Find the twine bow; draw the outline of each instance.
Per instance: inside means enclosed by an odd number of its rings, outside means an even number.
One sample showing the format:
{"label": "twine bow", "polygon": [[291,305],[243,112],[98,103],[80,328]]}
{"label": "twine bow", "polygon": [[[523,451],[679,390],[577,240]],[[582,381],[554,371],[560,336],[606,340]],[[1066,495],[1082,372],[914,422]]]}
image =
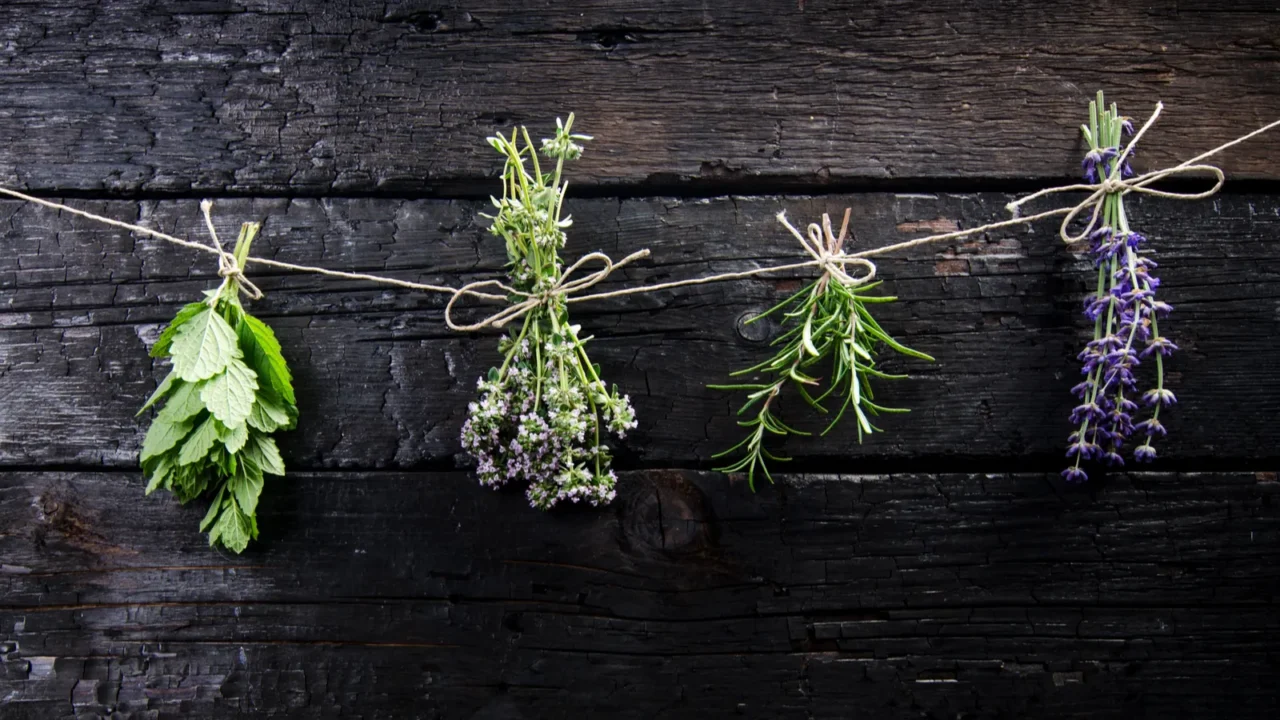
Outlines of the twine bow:
{"label": "twine bow", "polygon": [[[876,275],[876,266],[871,260],[846,254],[843,249],[850,217],[851,209],[846,209],[841,231],[838,237],[833,233],[829,214],[823,213],[821,227],[816,223],[810,223],[807,228],[807,238],[803,235],[787,220],[785,210],[779,213],[776,217],[794,236],[813,260],[810,264],[820,267],[824,273],[820,282],[825,282],[832,278],[846,287],[856,287],[872,281]],[[856,277],[849,275],[846,269],[846,265],[859,265],[867,269],[866,274]]]}
{"label": "twine bow", "polygon": [[[603,281],[614,271],[634,261],[648,257],[650,253],[647,248],[632,253],[616,263],[603,252],[593,252],[583,256],[566,268],[557,281],[545,289],[537,292],[527,292],[516,289],[498,280],[486,280],[469,283],[453,291],[445,310],[444,319],[449,328],[462,332],[472,332],[490,327],[499,328],[540,306],[549,304],[558,298],[564,298],[567,303],[587,298],[573,296]],[[472,324],[456,324],[451,316],[455,303],[462,297],[472,297],[483,300],[501,301],[517,296],[522,299]],[[582,266],[591,262],[601,262],[601,268],[585,276],[575,279],[570,279]],[[505,295],[483,292],[481,288],[493,288],[502,290]],[[590,298],[609,297],[609,293],[589,295]]]}
{"label": "twine bow", "polygon": [[228,252],[224,249],[219,239],[211,217],[213,202],[209,200],[203,200],[200,205],[211,239],[210,243],[217,255],[219,267],[218,274],[224,281],[210,298],[210,305],[216,303],[217,299],[229,284],[234,281],[239,289],[252,299],[257,300],[263,297],[262,291],[246,277],[239,261],[234,253]]}
{"label": "twine bow", "polygon": [[[1093,184],[1075,184],[1044,189],[1010,203],[1005,207],[1017,218],[1020,207],[1025,203],[1041,197],[1061,192],[1084,191],[1091,193],[1078,204],[1051,212],[1065,214],[1058,233],[1065,243],[1074,244],[1085,240],[1097,227],[1107,196],[1124,195],[1133,192],[1177,200],[1197,200],[1207,198],[1217,193],[1226,181],[1222,170],[1216,166],[1198,163],[1203,159],[1276,125],[1274,124],[1174,166],[1145,173],[1132,178],[1122,177],[1122,169],[1134,150],[1139,139],[1156,121],[1163,109],[1163,103],[1158,102],[1149,118],[1115,159],[1109,174]],[[1162,179],[1185,174],[1208,174],[1216,179],[1211,189],[1194,193],[1174,192],[1151,189],[1150,185]],[[1073,235],[1067,227],[1085,211],[1091,211],[1090,220],[1082,231]]]}

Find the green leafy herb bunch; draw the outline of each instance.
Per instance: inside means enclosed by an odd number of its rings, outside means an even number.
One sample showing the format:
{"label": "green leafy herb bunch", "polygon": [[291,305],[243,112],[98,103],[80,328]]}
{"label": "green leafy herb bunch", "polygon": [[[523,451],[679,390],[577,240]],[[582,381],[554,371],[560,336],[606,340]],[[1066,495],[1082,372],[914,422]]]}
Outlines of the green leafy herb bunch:
{"label": "green leafy herb bunch", "polygon": [[[213,499],[199,529],[208,532],[209,541],[239,554],[258,533],[256,510],[266,474],[282,476],[286,471],[272,433],[293,428],[298,416],[290,372],[272,329],[246,312],[239,299],[240,285],[237,273],[226,274],[218,289],[204,292],[207,299],[184,306],[160,336],[150,352],[152,357],[169,359],[173,367],[138,414],[164,400],[144,439],[140,463],[148,479],[147,494],[159,489],[169,490],[184,504],[210,493]],[[236,267],[243,267],[251,243],[260,226],[256,223],[244,223],[235,247]]]}
{"label": "green leafy herb bunch", "polygon": [[556,291],[566,274],[560,255],[571,218],[560,215],[568,183],[561,180],[565,162],[579,158],[588,136],[572,134],[573,115],[564,124],[557,120],[556,134],[541,143],[541,154],[555,162],[553,171],[543,172],[536,147],[523,127],[508,137],[489,137],[489,144],[505,157],[502,198],[494,198],[491,231],[506,243],[509,288],[521,294],[510,297],[513,303],[525,297],[542,297],[499,342],[504,362],[478,381],[480,398],[471,404],[461,435],[462,445],[476,460],[479,483],[496,488],[511,483],[527,483],[527,497],[532,506],[545,510],[562,502],[605,504],[615,497],[616,476],[610,468],[611,453],[604,441],[610,433],[620,438],[637,423],[629,398],[606,386],[600,375],[600,367],[589,360],[579,326],[570,323],[564,296]]}
{"label": "green leafy herb bunch", "polygon": [[[773,482],[768,462],[789,460],[770,451],[766,445],[768,436],[811,435],[781,420],[776,403],[786,387],[792,387],[805,402],[820,413],[827,414],[830,406],[839,406],[822,434],[832,431],[848,411],[854,412],[859,443],[865,434],[880,430],[869,419],[881,413],[903,413],[909,411],[875,404],[871,378],[899,379],[907,376],[886,374],[876,367],[876,356],[881,346],[912,357],[930,361],[934,358],[902,345],[885,332],[872,315],[870,305],[894,302],[897,298],[871,294],[882,283],[858,281],[828,268],[823,275],[769,310],[750,319],[750,323],[781,314],[783,331],[771,344],[778,349],[770,359],[730,374],[735,377],[751,376],[750,382],[709,386],[715,389],[748,392],[747,399],[737,414],[748,417],[737,424],[749,430],[738,444],[712,457],[720,458],[738,455],[737,459],[717,471],[746,473],[750,487],[754,490],[757,469]],[[824,214],[822,228],[809,226],[814,243],[825,243],[825,257],[841,258],[850,215],[847,209],[839,236],[833,234],[829,216]],[[779,220],[807,247],[805,239],[780,213]],[[814,375],[815,367],[830,367],[826,379]]]}

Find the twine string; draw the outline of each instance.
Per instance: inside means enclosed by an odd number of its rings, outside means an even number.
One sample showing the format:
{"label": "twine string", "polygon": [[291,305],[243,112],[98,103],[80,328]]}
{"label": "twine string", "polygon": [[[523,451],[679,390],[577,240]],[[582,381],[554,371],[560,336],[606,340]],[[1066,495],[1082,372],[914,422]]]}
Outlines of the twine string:
{"label": "twine string", "polygon": [[[1221,169],[1200,161],[1280,126],[1280,119],[1178,164],[1125,179],[1120,171],[1141,138],[1155,123],[1164,106],[1160,102],[1116,159],[1109,174],[1095,183],[1070,184],[1043,189],[1006,205],[1013,218],[960,230],[926,236],[850,254],[842,249],[850,216],[847,209],[839,237],[833,234],[829,215],[823,214],[821,224],[810,223],[803,234],[787,220],[785,209],[775,218],[798,240],[810,260],[593,293],[583,293],[607,279],[613,272],[650,254],[646,248],[615,262],[603,252],[588,253],[569,266],[552,285],[537,292],[521,291],[497,279],[475,281],[456,288],[363,273],[345,272],[251,256],[245,258],[244,263],[335,278],[355,280],[450,295],[445,311],[446,325],[457,332],[473,332],[492,327],[496,329],[542,305],[559,301],[573,303],[620,297],[817,267],[823,270],[819,282],[832,280],[854,288],[876,278],[876,266],[869,258],[925,245],[972,236],[1063,215],[1058,234],[1069,245],[1085,240],[1097,226],[1107,195],[1137,193],[1177,200],[1200,200],[1218,193],[1226,179]],[[2,187],[0,194],[217,256],[224,289],[232,280],[254,300],[263,297],[262,291],[246,278],[240,262],[221,245],[212,221],[210,200],[200,204],[211,239],[209,244],[197,243],[139,225],[127,223]],[[452,314],[458,301],[464,298],[511,303],[499,311],[470,324],[454,322]],[[1215,179],[1212,188],[1198,192],[1173,192],[1149,187],[1155,182],[1179,175],[1207,175]],[[1081,202],[1025,216],[1020,215],[1022,206],[1037,199],[1065,192],[1088,192]],[[1083,231],[1072,235],[1069,226],[1085,212],[1091,216]],[[573,277],[584,265],[598,261],[602,267],[581,277]],[[865,274],[851,275],[847,268],[852,264],[864,268]]]}
{"label": "twine string", "polygon": [[[445,307],[445,322],[450,329],[462,332],[472,332],[491,327],[498,328],[538,307],[562,298],[567,302],[574,302],[576,293],[594,286],[609,276],[613,271],[642,258],[648,257],[650,253],[647,248],[632,253],[616,263],[606,254],[598,251],[586,254],[564,270],[559,279],[545,289],[537,292],[529,292],[518,290],[498,280],[485,280],[473,282],[451,291],[452,295]],[[471,297],[487,300],[505,300],[513,297],[522,299],[474,323],[468,324],[455,323],[452,316],[455,304],[464,297]],[[602,268],[580,278],[569,280],[584,265],[592,262],[601,262]],[[482,292],[480,288],[496,288],[502,290],[506,296]]]}
{"label": "twine string", "polygon": [[254,300],[262,299],[263,295],[262,291],[253,283],[246,278],[242,268],[233,253],[226,252],[219,239],[211,216],[213,204],[212,200],[203,200],[201,204],[201,210],[211,239],[210,244],[217,254],[219,266],[218,274],[223,279],[221,284],[209,299],[209,304],[214,305],[223,292],[231,282],[235,282],[238,289]]}

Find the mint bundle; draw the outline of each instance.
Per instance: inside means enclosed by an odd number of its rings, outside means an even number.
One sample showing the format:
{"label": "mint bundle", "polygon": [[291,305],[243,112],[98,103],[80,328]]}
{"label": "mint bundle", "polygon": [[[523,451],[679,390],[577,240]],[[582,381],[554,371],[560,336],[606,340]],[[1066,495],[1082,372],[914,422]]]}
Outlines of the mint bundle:
{"label": "mint bundle", "polygon": [[[138,413],[164,400],[146,435],[141,452],[141,465],[148,478],[147,495],[159,488],[172,492],[183,505],[212,491],[213,501],[199,528],[208,532],[210,545],[218,544],[238,554],[259,534],[255,513],[266,474],[284,476],[284,465],[271,433],[295,427],[297,411],[290,373],[274,333],[268,326],[245,311],[239,300],[238,274],[229,274],[218,289],[205,292],[206,300],[184,306],[150,349],[151,357],[169,357],[173,368]],[[250,245],[260,226],[256,223],[243,224],[235,249],[236,268],[242,267]]]}

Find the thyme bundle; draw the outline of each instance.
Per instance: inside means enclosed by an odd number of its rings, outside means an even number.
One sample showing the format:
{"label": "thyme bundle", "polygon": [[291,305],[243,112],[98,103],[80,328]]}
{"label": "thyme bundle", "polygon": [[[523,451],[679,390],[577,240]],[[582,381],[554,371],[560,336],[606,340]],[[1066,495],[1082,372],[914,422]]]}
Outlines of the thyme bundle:
{"label": "thyme bundle", "polygon": [[610,433],[620,438],[637,423],[629,397],[605,386],[598,366],[589,360],[580,326],[570,323],[564,294],[557,291],[566,273],[560,256],[572,218],[561,216],[567,183],[561,181],[565,162],[578,159],[589,136],[572,134],[573,114],[563,124],[558,119],[555,136],[542,141],[541,154],[555,161],[554,170],[544,174],[526,128],[487,140],[505,158],[502,199],[492,198],[496,211],[489,231],[505,240],[510,288],[526,296],[541,297],[499,343],[504,362],[478,381],[480,400],[469,404],[469,415],[462,428],[462,445],[476,460],[479,483],[496,489],[511,482],[528,483],[526,494],[532,506],[546,510],[563,501],[603,504],[614,499],[617,478],[610,466],[610,449],[603,441]]}
{"label": "thyme bundle", "polygon": [[[869,419],[881,413],[905,413],[909,410],[876,404],[870,378],[901,379],[907,376],[885,373],[875,366],[881,344],[903,355],[930,361],[934,358],[898,343],[877,323],[868,306],[895,301],[896,297],[870,294],[881,282],[867,282],[872,275],[856,280],[828,264],[825,273],[819,278],[749,322],[780,314],[784,331],[770,344],[779,348],[771,359],[730,374],[734,377],[757,375],[764,377],[753,382],[709,386],[714,389],[748,392],[747,398],[737,415],[751,415],[737,424],[748,429],[746,436],[734,446],[712,456],[718,459],[740,453],[738,460],[716,469],[723,472],[746,472],[750,487],[754,490],[757,469],[772,483],[768,462],[790,460],[767,449],[767,436],[811,435],[781,420],[775,403],[788,385],[811,407],[826,415],[828,398],[839,406],[834,417],[820,434],[827,435],[849,411],[853,411],[859,443],[865,435],[879,430]],[[823,214],[820,241],[825,243],[823,257],[841,257],[849,226],[850,210],[846,210],[839,236],[833,234],[829,215]],[[811,368],[830,360],[830,370],[824,390],[822,378],[813,376]],[[804,238],[788,223],[787,227],[804,243]]]}
{"label": "thyme bundle", "polygon": [[[298,416],[290,372],[274,334],[268,326],[246,312],[240,302],[241,282],[235,272],[226,274],[219,288],[205,293],[207,299],[184,306],[150,349],[151,357],[171,359],[172,369],[139,411],[139,415],[163,400],[145,436],[140,459],[144,474],[148,476],[147,495],[158,489],[169,490],[183,505],[213,490],[213,499],[199,529],[208,532],[209,542],[240,554],[258,534],[256,510],[266,474],[284,476],[285,467],[271,433],[293,428]],[[244,223],[235,247],[236,268],[241,267],[260,225]]]}

